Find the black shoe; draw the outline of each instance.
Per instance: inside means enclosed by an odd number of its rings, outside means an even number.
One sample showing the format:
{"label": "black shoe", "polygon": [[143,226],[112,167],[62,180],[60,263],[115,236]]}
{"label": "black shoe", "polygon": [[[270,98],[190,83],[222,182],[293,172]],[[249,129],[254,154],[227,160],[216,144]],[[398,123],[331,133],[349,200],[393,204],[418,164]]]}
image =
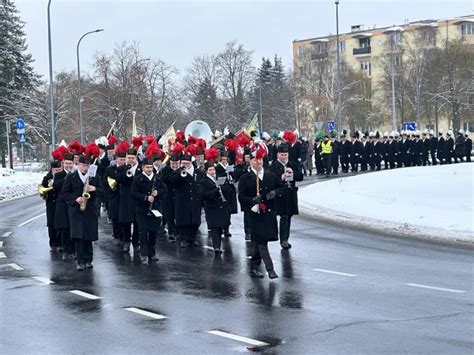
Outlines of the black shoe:
{"label": "black shoe", "polygon": [[62,260],[65,261],[69,259],[69,254],[65,252],[62,254]]}
{"label": "black shoe", "polygon": [[149,262],[155,262],[159,261],[159,258],[155,255],[151,256],[148,257]]}
{"label": "black shoe", "polygon": [[283,241],[282,243],[281,241],[281,247],[284,249],[290,249],[291,247],[291,243],[290,245],[287,241]]}
{"label": "black shoe", "polygon": [[217,254],[222,254],[223,250],[219,248],[214,248],[214,253]]}
{"label": "black shoe", "polygon": [[56,248],[54,247],[50,247],[50,250],[49,251],[51,254],[56,253]]}
{"label": "black shoe", "polygon": [[253,278],[264,278],[264,274],[257,270],[251,270],[250,272],[250,276]]}
{"label": "black shoe", "polygon": [[183,241],[180,242],[180,247],[184,249],[184,248],[188,247],[188,242],[183,240]]}
{"label": "black shoe", "polygon": [[232,237],[232,234],[228,231],[224,233],[224,236],[227,237]]}
{"label": "black shoe", "polygon": [[91,269],[93,268],[93,264],[91,262],[87,262],[85,265],[86,268]]}
{"label": "black shoe", "polygon": [[245,234],[245,241],[250,242],[251,240],[251,235],[249,234]]}
{"label": "black shoe", "polygon": [[172,242],[176,242],[176,236],[172,234],[169,234],[168,236],[168,240]]}
{"label": "black shoe", "polygon": [[147,265],[148,263],[148,258],[145,256],[141,256],[140,259],[142,265]]}
{"label": "black shoe", "polygon": [[270,270],[269,272],[268,270],[268,275],[270,279],[274,279],[279,277],[278,276],[274,270]]}
{"label": "black shoe", "polygon": [[78,264],[76,268],[78,272],[79,271],[84,271],[85,269],[85,265],[83,264]]}

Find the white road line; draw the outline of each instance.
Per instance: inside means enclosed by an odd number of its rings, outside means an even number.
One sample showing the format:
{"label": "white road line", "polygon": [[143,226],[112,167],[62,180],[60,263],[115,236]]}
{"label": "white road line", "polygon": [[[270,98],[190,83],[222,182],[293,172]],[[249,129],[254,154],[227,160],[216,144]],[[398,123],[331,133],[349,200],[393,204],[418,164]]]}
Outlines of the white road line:
{"label": "white road line", "polygon": [[127,307],[129,308],[125,308],[125,310],[135,313],[152,318],[158,320],[165,319],[168,317],[154,313],[144,310],[134,307]]}
{"label": "white road line", "polygon": [[3,237],[8,237],[13,233],[11,232],[5,232],[3,235]]}
{"label": "white road line", "polygon": [[233,334],[217,330],[211,330],[213,331],[208,331],[208,333],[226,338],[246,343],[251,345],[258,346],[269,346],[270,344],[264,342]]}
{"label": "white road line", "polygon": [[55,284],[54,283],[53,281],[49,279],[44,277],[35,276],[33,277],[32,278],[47,285],[51,284]]}
{"label": "white road line", "polygon": [[11,263],[7,265],[11,267],[14,269],[20,271],[25,269],[23,268],[17,264],[15,263]]}
{"label": "white road line", "polygon": [[322,269],[313,269],[313,271],[314,271],[331,274],[343,276],[352,277],[358,276],[356,274],[352,274],[341,272],[334,271],[330,270]]}
{"label": "white road line", "polygon": [[5,258],[6,258],[6,256],[4,252],[0,252],[0,259]]}
{"label": "white road line", "polygon": [[3,248],[3,241],[0,241],[0,248]]}
{"label": "white road line", "polygon": [[[204,249],[210,250],[214,252],[214,248],[210,246],[203,246]],[[224,252],[223,248],[222,251]]]}
{"label": "white road line", "polygon": [[18,225],[18,227],[21,227],[41,217],[45,215],[47,213],[43,213],[30,219]]}
{"label": "white road line", "polygon": [[73,291],[69,291],[69,292],[92,300],[96,300],[101,299],[101,297],[91,294],[78,290],[71,290]]}
{"label": "white road line", "polygon": [[411,283],[407,283],[406,285],[408,286],[421,288],[442,291],[454,293],[464,293],[467,291],[453,289],[437,287],[419,284]]}

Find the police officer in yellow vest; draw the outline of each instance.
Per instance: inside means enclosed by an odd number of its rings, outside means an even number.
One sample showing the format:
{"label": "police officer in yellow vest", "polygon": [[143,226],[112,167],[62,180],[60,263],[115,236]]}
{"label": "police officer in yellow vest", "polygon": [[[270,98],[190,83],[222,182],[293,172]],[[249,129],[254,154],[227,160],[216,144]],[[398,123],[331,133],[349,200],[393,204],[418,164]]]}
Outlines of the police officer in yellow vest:
{"label": "police officer in yellow vest", "polygon": [[326,177],[329,177],[331,169],[331,164],[332,146],[332,142],[333,141],[329,140],[329,136],[327,133],[324,138],[324,140],[321,145],[321,154],[325,171]]}

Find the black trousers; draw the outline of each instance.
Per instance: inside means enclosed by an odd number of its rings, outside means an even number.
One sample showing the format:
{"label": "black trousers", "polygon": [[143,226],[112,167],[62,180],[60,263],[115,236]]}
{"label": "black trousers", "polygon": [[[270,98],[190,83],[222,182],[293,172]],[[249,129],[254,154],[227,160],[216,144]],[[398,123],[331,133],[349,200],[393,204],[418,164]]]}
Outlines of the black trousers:
{"label": "black trousers", "polygon": [[90,262],[92,262],[93,258],[93,248],[92,241],[88,240],[78,239],[74,239],[75,249],[76,250],[77,262],[79,264],[84,264]]}
{"label": "black trousers", "polygon": [[139,233],[140,245],[140,252],[141,256],[146,257],[152,257],[156,255],[156,246],[157,232],[149,231],[140,231]]}
{"label": "black trousers", "polygon": [[[139,235],[138,226],[136,222],[135,221],[133,222],[121,223],[121,226],[123,238],[123,242],[128,243],[132,242],[133,246],[139,246]],[[133,223],[133,235],[131,229],[132,225]]]}
{"label": "black trousers", "polygon": [[351,171],[354,172],[358,172],[358,158],[359,160],[358,156],[351,158]]}
{"label": "black trousers", "polygon": [[280,216],[279,226],[280,242],[281,243],[289,240],[290,235],[291,221],[292,215],[282,215],[284,216]]}
{"label": "black trousers", "polygon": [[346,155],[342,155],[340,159],[341,167],[342,172],[346,172],[347,173],[349,169],[349,157]]}
{"label": "black trousers", "polygon": [[167,219],[166,222],[167,227],[168,235],[175,235],[177,234],[177,230],[174,217],[173,219],[169,218],[171,219]]}
{"label": "black trousers", "polygon": [[212,239],[213,247],[215,249],[220,249],[221,247],[221,243],[222,239],[221,237],[223,233],[224,228],[220,227],[216,228],[211,228],[209,233]]}
{"label": "black trousers", "polygon": [[435,153],[436,152],[432,151],[430,153],[431,160],[431,164],[433,165],[437,165],[438,163],[436,158]]}
{"label": "black trousers", "polygon": [[466,162],[471,162],[471,152],[466,152]]}
{"label": "black trousers", "polygon": [[60,229],[59,231],[60,233],[62,245],[64,249],[64,253],[65,252],[69,254],[73,254],[74,252],[74,243],[71,238],[70,233],[70,229]]}
{"label": "black trousers", "polygon": [[323,164],[326,176],[330,176],[328,175],[330,174],[332,165],[331,164],[331,154],[322,154]]}
{"label": "black trousers", "polygon": [[183,241],[196,241],[197,237],[197,232],[199,228],[199,225],[185,225],[183,226],[178,226],[177,228],[179,235],[180,239]]}
{"label": "black trousers", "polygon": [[244,231],[246,235],[250,235],[251,234],[250,223],[250,211],[244,211]]}
{"label": "black trousers", "polygon": [[322,175],[324,172],[324,168],[322,158],[320,156],[316,156],[318,157],[315,157],[315,161],[316,173]]}
{"label": "black trousers", "polygon": [[112,234],[114,239],[119,239],[117,240],[123,241],[123,231],[117,219],[112,219]]}
{"label": "black trousers", "polygon": [[61,236],[58,230],[53,227],[48,227],[49,245],[52,249],[53,248],[61,247]]}
{"label": "black trousers", "polygon": [[274,269],[273,262],[270,255],[268,247],[268,242],[262,243],[258,243],[253,242],[252,248],[253,247],[251,259],[251,269],[254,270],[258,269],[262,261],[264,262],[266,270],[270,271]]}
{"label": "black trousers", "polygon": [[331,158],[331,162],[333,174],[338,174],[339,164],[339,156],[337,154],[333,154]]}

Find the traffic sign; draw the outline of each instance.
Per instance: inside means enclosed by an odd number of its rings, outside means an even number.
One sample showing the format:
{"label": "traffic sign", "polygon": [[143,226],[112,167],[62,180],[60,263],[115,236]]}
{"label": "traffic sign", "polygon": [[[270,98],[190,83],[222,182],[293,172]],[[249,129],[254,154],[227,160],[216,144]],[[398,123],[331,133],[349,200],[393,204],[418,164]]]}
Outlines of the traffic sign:
{"label": "traffic sign", "polygon": [[17,129],[23,129],[25,128],[25,124],[24,120],[20,118],[21,119],[17,119],[16,121],[16,125]]}
{"label": "traffic sign", "polygon": [[327,121],[327,131],[331,131],[335,129],[335,121]]}
{"label": "traffic sign", "polygon": [[25,128],[21,128],[23,129],[17,129],[17,134],[24,134],[25,132]]}
{"label": "traffic sign", "polygon": [[416,131],[417,127],[417,126],[416,122],[404,122],[403,125],[403,129],[406,131]]}
{"label": "traffic sign", "polygon": [[316,130],[320,130],[321,129],[323,125],[323,121],[317,121],[316,123],[315,121],[315,126]]}
{"label": "traffic sign", "polygon": [[19,135],[19,140],[20,144],[22,144],[26,143],[26,134],[24,133],[20,134]]}

